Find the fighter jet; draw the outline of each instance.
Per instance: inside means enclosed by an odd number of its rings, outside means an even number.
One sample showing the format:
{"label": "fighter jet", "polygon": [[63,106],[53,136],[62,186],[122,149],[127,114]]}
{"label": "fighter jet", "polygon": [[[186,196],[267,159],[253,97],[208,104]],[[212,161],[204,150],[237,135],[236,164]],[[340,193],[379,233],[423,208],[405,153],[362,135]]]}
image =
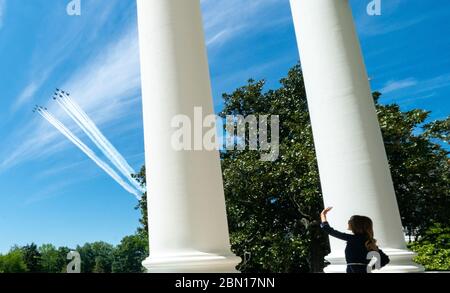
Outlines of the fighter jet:
{"label": "fighter jet", "polygon": [[43,111],[46,110],[47,112],[48,108],[41,106],[37,106],[37,109],[36,109],[39,113],[39,111]]}

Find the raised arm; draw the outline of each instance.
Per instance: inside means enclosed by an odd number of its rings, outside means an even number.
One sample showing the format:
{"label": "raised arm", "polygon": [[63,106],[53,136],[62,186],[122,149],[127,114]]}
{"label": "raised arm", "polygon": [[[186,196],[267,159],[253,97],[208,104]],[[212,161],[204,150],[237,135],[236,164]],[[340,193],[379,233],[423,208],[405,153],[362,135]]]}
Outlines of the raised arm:
{"label": "raised arm", "polygon": [[331,207],[324,209],[320,215],[321,217],[321,228],[329,235],[334,237],[345,241],[349,241],[354,238],[354,235],[341,232],[334,229],[329,225],[327,218],[327,213],[333,208]]}

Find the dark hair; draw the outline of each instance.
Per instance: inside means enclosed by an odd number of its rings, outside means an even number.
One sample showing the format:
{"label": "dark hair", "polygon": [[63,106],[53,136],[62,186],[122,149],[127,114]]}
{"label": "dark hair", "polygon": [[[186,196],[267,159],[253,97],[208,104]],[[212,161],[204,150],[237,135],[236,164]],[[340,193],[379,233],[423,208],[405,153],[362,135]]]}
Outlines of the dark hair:
{"label": "dark hair", "polygon": [[367,237],[368,239],[365,243],[366,248],[370,251],[378,251],[378,247],[376,243],[376,239],[374,239],[373,224],[372,220],[368,217],[365,216],[353,215],[348,222],[350,230],[356,235],[363,235]]}

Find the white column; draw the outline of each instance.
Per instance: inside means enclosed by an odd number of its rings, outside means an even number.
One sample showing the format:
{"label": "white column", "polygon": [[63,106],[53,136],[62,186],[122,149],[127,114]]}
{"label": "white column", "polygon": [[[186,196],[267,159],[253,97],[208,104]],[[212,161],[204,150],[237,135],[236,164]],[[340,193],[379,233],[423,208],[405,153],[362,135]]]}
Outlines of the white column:
{"label": "white column", "polygon": [[172,134],[177,130],[171,127],[171,121],[175,115],[184,114],[194,120],[194,107],[202,107],[204,116],[214,114],[208,66],[199,0],[137,0],[141,61],[141,70],[147,177],[149,196],[148,208],[149,216],[150,256],[143,263],[149,272],[236,272],[235,266],[242,260],[231,253],[225,205],[222,176],[218,151],[175,151],[171,144]]}
{"label": "white column", "polygon": [[[391,264],[382,270],[393,272],[416,272],[424,269],[412,262],[413,253],[406,249],[398,207],[380,129],[358,38],[356,32],[348,0],[291,0],[291,7],[297,35],[310,112],[325,205],[334,207],[329,217],[331,224],[337,229],[346,230],[349,218],[355,214],[370,216],[374,223],[375,237],[381,247],[391,257]],[[332,264],[325,269],[326,272],[345,272],[344,242],[332,238],[330,241],[332,253],[325,258]]]}

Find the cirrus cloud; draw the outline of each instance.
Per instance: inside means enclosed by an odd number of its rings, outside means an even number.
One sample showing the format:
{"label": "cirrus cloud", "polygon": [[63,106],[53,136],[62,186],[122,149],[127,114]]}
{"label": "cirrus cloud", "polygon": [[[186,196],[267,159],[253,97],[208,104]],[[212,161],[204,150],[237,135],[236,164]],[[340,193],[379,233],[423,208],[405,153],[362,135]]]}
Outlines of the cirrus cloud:
{"label": "cirrus cloud", "polygon": [[394,81],[389,81],[384,87],[381,91],[384,95],[385,94],[397,91],[403,89],[415,86],[416,84],[417,86],[417,80],[413,78],[408,78],[406,79]]}
{"label": "cirrus cloud", "polygon": [[6,0],[0,0],[0,29],[1,29],[3,25],[4,13],[6,9]]}

